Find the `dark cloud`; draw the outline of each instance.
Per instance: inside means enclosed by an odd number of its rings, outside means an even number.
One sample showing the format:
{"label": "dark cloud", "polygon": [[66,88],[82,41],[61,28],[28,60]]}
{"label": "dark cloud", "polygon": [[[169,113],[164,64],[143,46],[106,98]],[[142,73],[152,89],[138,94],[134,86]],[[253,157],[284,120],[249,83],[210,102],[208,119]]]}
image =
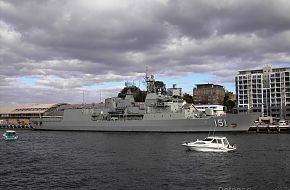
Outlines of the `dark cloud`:
{"label": "dark cloud", "polygon": [[[290,44],[290,2],[281,0],[230,1],[226,0],[194,1],[189,0],[181,1],[170,0],[150,1],[134,1],[128,0],[120,2],[112,0],[100,1],[78,0],[32,0],[28,1],[16,0],[0,0],[0,102],[14,102],[16,94],[22,91],[24,97],[22,101],[29,103],[33,101],[54,102],[63,102],[62,96],[52,96],[63,91],[69,101],[78,101],[73,96],[67,95],[71,91],[77,91],[93,85],[109,82],[131,80],[140,80],[147,66],[152,73],[168,76],[182,76],[194,73],[205,73],[213,75],[215,82],[226,82],[233,83],[235,74],[239,70],[259,68],[266,64],[278,65],[282,63],[289,66],[290,58],[289,54]],[[25,88],[20,88],[16,85],[23,77],[34,78],[34,84]],[[41,89],[38,94],[33,92],[37,87]]]}

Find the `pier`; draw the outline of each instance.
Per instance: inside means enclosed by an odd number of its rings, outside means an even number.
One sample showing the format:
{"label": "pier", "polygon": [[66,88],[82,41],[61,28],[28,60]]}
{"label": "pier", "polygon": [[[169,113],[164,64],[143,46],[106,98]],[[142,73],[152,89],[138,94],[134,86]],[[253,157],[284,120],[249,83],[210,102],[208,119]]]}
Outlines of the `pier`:
{"label": "pier", "polygon": [[0,124],[0,129],[33,129],[33,127],[29,124]]}
{"label": "pier", "polygon": [[263,133],[283,133],[288,132],[290,131],[289,126],[285,126],[273,125],[258,125],[256,126],[251,126],[249,130],[250,132]]}

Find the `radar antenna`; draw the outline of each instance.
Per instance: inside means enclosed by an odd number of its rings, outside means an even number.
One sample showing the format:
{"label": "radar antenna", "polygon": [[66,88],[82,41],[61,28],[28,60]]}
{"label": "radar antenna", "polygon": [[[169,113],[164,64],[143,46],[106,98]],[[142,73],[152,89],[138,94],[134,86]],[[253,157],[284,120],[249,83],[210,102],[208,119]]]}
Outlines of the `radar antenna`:
{"label": "radar antenna", "polygon": [[155,82],[154,75],[150,75],[150,78],[148,75],[148,68],[146,65],[146,74],[144,78],[146,83],[147,88],[147,92],[150,93],[156,93]]}

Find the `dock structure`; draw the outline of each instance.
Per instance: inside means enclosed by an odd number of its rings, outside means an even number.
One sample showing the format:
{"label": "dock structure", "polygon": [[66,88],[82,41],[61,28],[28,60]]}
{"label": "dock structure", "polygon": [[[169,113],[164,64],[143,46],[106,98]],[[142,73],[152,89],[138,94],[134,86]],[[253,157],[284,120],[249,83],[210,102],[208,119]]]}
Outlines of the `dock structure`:
{"label": "dock structure", "polygon": [[277,133],[290,132],[290,130],[289,126],[285,126],[273,125],[256,125],[258,126],[254,126],[250,127],[249,131],[251,132],[262,133]]}
{"label": "dock structure", "polygon": [[57,104],[16,104],[4,105],[0,105],[0,129],[33,129],[29,121],[33,118],[39,118],[46,117],[52,115],[62,115],[65,108],[68,104],[63,103],[59,103]]}
{"label": "dock structure", "polygon": [[33,127],[29,124],[0,124],[0,129],[33,129]]}

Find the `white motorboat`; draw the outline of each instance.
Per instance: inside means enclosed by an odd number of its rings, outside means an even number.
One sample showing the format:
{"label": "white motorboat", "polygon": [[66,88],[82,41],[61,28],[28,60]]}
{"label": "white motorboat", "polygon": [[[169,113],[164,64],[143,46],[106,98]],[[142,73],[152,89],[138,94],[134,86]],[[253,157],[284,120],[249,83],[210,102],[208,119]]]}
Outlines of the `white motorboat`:
{"label": "white motorboat", "polygon": [[17,133],[16,135],[16,131],[11,130],[7,130],[3,135],[3,139],[7,141],[10,140],[17,140],[18,138]]}
{"label": "white motorboat", "polygon": [[236,145],[230,145],[226,137],[210,136],[202,140],[198,140],[198,139],[194,142],[185,142],[181,145],[184,146],[189,150],[205,152],[227,152],[236,150]]}

